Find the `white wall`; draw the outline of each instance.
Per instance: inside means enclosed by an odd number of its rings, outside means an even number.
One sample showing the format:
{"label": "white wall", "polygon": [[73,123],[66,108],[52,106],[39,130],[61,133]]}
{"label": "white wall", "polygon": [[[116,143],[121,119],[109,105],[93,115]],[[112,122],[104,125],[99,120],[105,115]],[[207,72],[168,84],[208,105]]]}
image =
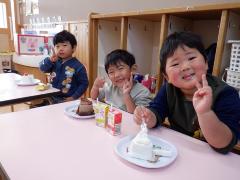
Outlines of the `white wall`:
{"label": "white wall", "polygon": [[[89,13],[92,12],[103,13],[124,12],[142,10],[149,10],[163,8],[177,7],[190,6],[206,4],[222,3],[233,2],[240,2],[240,0],[168,0],[170,1],[162,0],[123,0],[119,1],[113,0],[73,0],[62,1],[56,0],[39,0],[40,13],[37,17],[59,16],[60,14],[64,20],[83,20],[87,19]],[[29,23],[28,20],[30,16],[24,18],[24,23]]]}
{"label": "white wall", "polygon": [[102,76],[106,76],[104,65],[105,58],[108,53],[115,49],[118,49],[120,46],[120,25],[122,25],[118,22],[106,21],[101,21],[103,20],[99,21],[98,32],[98,75]]}

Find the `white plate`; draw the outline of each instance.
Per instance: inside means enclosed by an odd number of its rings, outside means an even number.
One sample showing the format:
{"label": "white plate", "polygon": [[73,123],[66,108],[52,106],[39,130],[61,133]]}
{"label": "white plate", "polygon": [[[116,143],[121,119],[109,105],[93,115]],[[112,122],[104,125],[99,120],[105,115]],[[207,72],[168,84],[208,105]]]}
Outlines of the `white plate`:
{"label": "white plate", "polygon": [[153,144],[154,145],[170,151],[171,151],[172,156],[168,157],[159,157],[158,161],[153,163],[148,161],[139,159],[132,157],[127,153],[127,149],[131,141],[134,137],[132,136],[129,136],[122,138],[116,146],[115,149],[116,154],[122,158],[136,165],[147,168],[159,168],[164,167],[172,163],[176,158],[178,153],[176,148],[174,145],[167,141],[153,136],[149,136],[149,137]]}
{"label": "white plate", "polygon": [[28,83],[24,82],[20,81],[22,80],[17,80],[16,83],[17,85],[22,86],[32,86],[37,84],[41,82],[40,81],[39,79],[34,79],[33,82]]}
{"label": "white plate", "polygon": [[65,108],[64,113],[68,116],[74,118],[81,119],[85,119],[94,118],[95,116],[95,114],[91,115],[83,116],[79,116],[81,115],[76,114],[77,109],[78,109],[79,104],[75,104],[70,106],[69,106]]}

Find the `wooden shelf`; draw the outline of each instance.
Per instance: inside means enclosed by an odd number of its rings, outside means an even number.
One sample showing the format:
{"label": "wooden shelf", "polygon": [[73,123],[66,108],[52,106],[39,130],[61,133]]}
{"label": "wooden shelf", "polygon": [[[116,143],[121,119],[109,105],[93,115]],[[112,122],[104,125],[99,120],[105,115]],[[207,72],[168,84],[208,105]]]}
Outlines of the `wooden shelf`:
{"label": "wooden shelf", "polygon": [[[208,35],[217,42],[217,48],[214,63],[213,74],[217,76],[221,76],[221,72],[228,63],[226,57],[228,57],[226,46],[225,47],[227,38],[235,39],[239,33],[237,28],[233,29],[234,27],[239,27],[240,15],[240,3],[224,3],[222,4],[208,4],[200,6],[191,6],[156,9],[140,11],[123,12],[108,14],[101,14],[93,13],[89,15],[89,56],[88,63],[95,65],[90,67],[89,71],[91,75],[90,82],[90,88],[97,75],[98,66],[97,65],[104,57],[102,49],[108,49],[101,41],[103,39],[110,39],[109,41],[118,39],[120,40],[118,48],[128,49],[140,45],[133,42],[138,42],[144,44],[141,40],[147,37],[145,35],[135,37],[139,39],[134,40],[131,31],[132,22],[136,21],[135,27],[142,27],[137,23],[142,21],[145,31],[150,29],[154,37],[152,41],[156,41],[152,48],[155,54],[146,61],[148,63],[155,63],[155,66],[158,70],[158,88],[160,87],[162,79],[159,71],[160,65],[156,59],[159,58],[156,54],[156,49],[158,49],[158,54],[164,40],[169,33],[169,23],[172,23],[172,16],[187,21],[194,23],[203,22],[205,21],[205,25],[202,27],[204,30],[201,35]],[[111,29],[110,25],[109,33],[105,32],[105,37],[101,37],[102,32],[102,28],[103,21],[107,21],[115,26]],[[110,31],[115,28],[120,31],[119,36],[121,37],[117,37]],[[139,50],[131,53],[138,57],[138,53],[146,51],[139,46]],[[110,49],[116,46],[116,41],[115,44],[106,44],[111,47],[109,49]],[[212,29],[214,29],[214,38],[210,32],[213,33]],[[207,33],[206,29],[212,28]],[[139,32],[135,32],[135,34],[141,33],[139,29]],[[158,48],[156,47],[156,43],[158,43]],[[158,24],[160,24],[160,31],[159,29]],[[104,31],[107,27],[103,27]],[[197,32],[200,31],[196,27]],[[130,43],[131,47],[127,47]],[[144,64],[139,64],[137,65],[141,66]],[[148,72],[152,72],[151,68]],[[230,22],[236,24],[229,24]],[[117,24],[121,27],[119,29]],[[124,23],[122,22],[124,18]]]}

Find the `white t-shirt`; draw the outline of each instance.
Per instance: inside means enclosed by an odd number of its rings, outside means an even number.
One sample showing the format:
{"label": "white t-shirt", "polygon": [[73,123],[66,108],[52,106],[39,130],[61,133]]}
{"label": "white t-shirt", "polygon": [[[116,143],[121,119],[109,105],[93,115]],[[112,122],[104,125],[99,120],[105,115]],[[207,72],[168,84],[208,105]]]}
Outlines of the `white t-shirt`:
{"label": "white t-shirt", "polygon": [[[100,90],[98,98],[100,101],[104,101],[109,104],[113,104],[112,105],[125,111],[127,111],[126,106],[123,101],[123,96],[122,89],[115,86],[114,85],[105,83],[103,88],[101,89]],[[146,87],[139,83],[134,81],[134,83],[130,93],[130,95],[132,98],[135,104],[135,105],[140,106],[138,105],[147,106],[151,100],[151,96],[150,92]]]}

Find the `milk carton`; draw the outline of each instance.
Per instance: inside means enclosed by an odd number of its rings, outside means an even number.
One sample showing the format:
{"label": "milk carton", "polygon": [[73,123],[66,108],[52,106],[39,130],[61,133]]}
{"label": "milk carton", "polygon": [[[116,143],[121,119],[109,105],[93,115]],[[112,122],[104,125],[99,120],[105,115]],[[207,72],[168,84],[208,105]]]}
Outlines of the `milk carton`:
{"label": "milk carton", "polygon": [[109,132],[113,135],[119,135],[121,132],[121,127],[122,117],[122,113],[119,111],[115,109],[113,109],[111,108],[108,114],[107,128]]}
{"label": "milk carton", "polygon": [[107,123],[108,114],[109,110],[109,105],[108,105],[101,103],[97,102],[99,103],[95,103],[93,108],[94,108],[95,115],[96,125],[102,127],[106,127]]}

